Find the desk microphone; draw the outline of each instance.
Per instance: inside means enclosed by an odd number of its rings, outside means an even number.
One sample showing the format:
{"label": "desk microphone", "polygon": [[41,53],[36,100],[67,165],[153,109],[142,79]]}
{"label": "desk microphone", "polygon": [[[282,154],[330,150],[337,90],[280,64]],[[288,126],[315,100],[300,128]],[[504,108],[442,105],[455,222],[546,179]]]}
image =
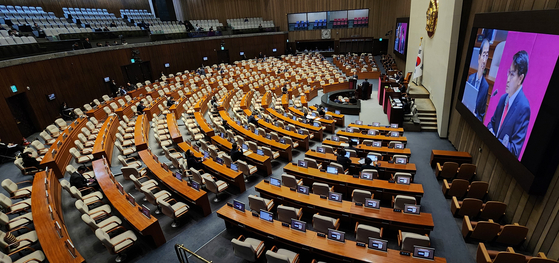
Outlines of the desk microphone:
{"label": "desk microphone", "polygon": [[496,94],[497,96],[498,90],[495,90],[491,96],[492,97],[494,97]]}

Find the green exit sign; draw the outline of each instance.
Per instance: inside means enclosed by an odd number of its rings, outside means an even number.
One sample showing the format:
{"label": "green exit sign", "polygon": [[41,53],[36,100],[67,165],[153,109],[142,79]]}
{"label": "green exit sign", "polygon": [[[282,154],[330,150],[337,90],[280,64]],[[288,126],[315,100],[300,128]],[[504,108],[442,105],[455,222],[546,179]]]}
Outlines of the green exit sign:
{"label": "green exit sign", "polygon": [[13,93],[17,92],[17,87],[14,85],[12,85],[11,88],[12,92],[15,92]]}

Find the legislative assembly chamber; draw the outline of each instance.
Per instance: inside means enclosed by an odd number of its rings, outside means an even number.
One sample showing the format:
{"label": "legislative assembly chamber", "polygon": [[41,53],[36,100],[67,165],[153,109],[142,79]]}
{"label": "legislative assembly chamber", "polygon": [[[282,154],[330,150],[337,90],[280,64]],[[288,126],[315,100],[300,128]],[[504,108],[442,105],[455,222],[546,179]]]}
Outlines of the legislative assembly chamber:
{"label": "legislative assembly chamber", "polygon": [[92,1],[0,0],[0,132],[0,263],[50,262],[55,263],[105,262],[333,263],[341,262],[553,263],[559,260],[559,107],[557,103],[559,79],[559,1],[539,0],[389,0],[115,0]]}

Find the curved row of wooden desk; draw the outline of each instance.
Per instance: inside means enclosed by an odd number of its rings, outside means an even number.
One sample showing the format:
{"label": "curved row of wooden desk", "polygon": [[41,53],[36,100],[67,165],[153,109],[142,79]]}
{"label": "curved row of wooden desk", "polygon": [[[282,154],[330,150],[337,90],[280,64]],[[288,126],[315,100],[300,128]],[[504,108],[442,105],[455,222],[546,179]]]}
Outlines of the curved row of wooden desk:
{"label": "curved row of wooden desk", "polygon": [[178,143],[183,142],[183,138],[179,129],[177,121],[175,117],[175,114],[171,113],[170,113],[166,115],[167,127],[168,130],[172,140],[174,143]]}
{"label": "curved row of wooden desk", "polygon": [[45,167],[49,167],[53,171],[57,178],[63,178],[66,170],[66,167],[70,162],[73,157],[69,151],[70,148],[75,147],[75,140],[77,140],[82,128],[85,127],[88,120],[88,118],[84,117],[80,117],[73,122],[63,131],[60,134],[55,141],[53,145],[51,145],[48,151],[44,156],[41,162],[41,166]]}
{"label": "curved row of wooden desk", "polygon": [[159,162],[154,159],[151,153],[147,150],[143,150],[138,153],[142,161],[146,166],[155,176],[160,181],[168,188],[173,192],[179,195],[200,210],[201,210],[204,216],[211,214],[211,209],[208,197],[206,192],[202,190],[198,191],[190,187],[186,181],[178,181],[178,180],[171,171],[168,171],[163,168]]}
{"label": "curved row of wooden desk", "polygon": [[[271,158],[268,156],[261,156],[254,152],[245,156],[247,161],[251,164],[257,166],[258,170],[264,171],[268,175],[272,175]],[[232,146],[231,142],[219,136],[211,136],[211,143],[217,146],[228,153],[231,151]]]}
{"label": "curved row of wooden desk", "polygon": [[389,126],[381,126],[363,125],[359,125],[354,123],[350,123],[347,127],[357,128],[361,130],[362,131],[367,131],[373,129],[373,130],[377,130],[381,133],[383,134],[387,134],[391,132],[395,131],[399,132],[400,136],[403,136],[404,132],[404,129],[400,127],[398,128],[392,128]]}
{"label": "curved row of wooden desk", "polygon": [[[383,156],[387,156],[391,157],[396,154],[397,155],[405,155],[409,157],[411,154],[411,150],[408,148],[401,149],[389,148],[387,146],[377,147],[369,146],[362,144],[353,147],[357,152],[358,156],[362,157],[366,156],[368,152],[373,152],[382,154]],[[342,148],[350,146],[346,143],[334,141],[327,137],[321,144],[325,145]]]}
{"label": "curved row of wooden desk", "polygon": [[353,132],[347,132],[344,130],[340,130],[336,132],[336,135],[340,136],[344,136],[350,138],[356,138],[362,140],[366,140],[381,141],[382,145],[386,146],[388,145],[390,141],[395,141],[407,144],[407,138],[405,137],[393,137],[381,135],[371,135]]}
{"label": "curved row of wooden desk", "polygon": [[226,121],[231,128],[236,131],[237,134],[247,139],[251,140],[259,145],[270,147],[274,151],[278,151],[282,157],[286,158],[288,161],[292,161],[292,149],[291,145],[282,144],[273,140],[266,139],[266,138],[255,134],[250,131],[245,129],[239,125],[231,119],[226,111],[219,111],[220,115],[224,121]]}
{"label": "curved row of wooden desk", "polygon": [[147,149],[148,147],[148,137],[147,139],[149,132],[149,122],[148,118],[149,117],[144,114],[138,116],[136,120],[134,132],[134,138],[135,146],[137,151],[141,151]]}
{"label": "curved row of wooden desk", "polygon": [[[389,177],[389,175],[397,172],[401,172],[410,173],[413,179],[416,172],[416,165],[413,163],[402,164],[390,163],[387,161],[378,161],[378,168],[379,176],[383,177]],[[329,163],[337,161],[337,155],[330,153],[320,153],[313,150],[310,150],[305,153],[305,156],[322,162]],[[350,157],[352,167],[350,167],[350,173],[355,174],[359,172],[357,168],[361,166],[359,163],[360,158],[356,157]]]}
{"label": "curved row of wooden desk", "polygon": [[277,187],[262,181],[254,187],[261,197],[274,200],[274,204],[278,205],[281,204],[293,207],[300,208],[312,214],[318,213],[335,218],[339,218],[342,222],[355,224],[357,222],[380,227],[417,233],[427,234],[434,229],[434,223],[431,213],[410,214],[406,214],[402,212],[394,212],[393,208],[382,207],[379,209],[373,209],[362,206],[358,206],[353,202],[344,200],[341,202],[330,201],[322,198],[318,195],[311,193],[307,195],[293,191],[289,187],[283,186]]}
{"label": "curved row of wooden desk", "polygon": [[322,126],[327,128],[325,129],[331,133],[334,133],[335,131],[335,123],[336,121],[332,119],[327,119],[318,117],[302,116],[304,115],[303,112],[293,107],[289,107],[289,110],[294,114],[300,117],[305,117],[312,120],[319,121],[322,125]]}
{"label": "curved row of wooden desk", "polygon": [[275,132],[284,136],[287,136],[292,138],[292,140],[296,141],[299,143],[299,147],[305,150],[309,150],[309,146],[310,136],[305,134],[300,134],[296,132],[292,131],[289,131],[282,128],[276,126],[261,119],[258,122],[259,126],[263,128],[268,132]]}
{"label": "curved row of wooden desk", "polygon": [[[244,177],[241,171],[237,171],[237,172],[231,169],[224,165],[219,164],[210,158],[203,160],[202,164],[205,168],[211,171],[215,175],[229,184],[238,188],[241,193],[246,191],[246,186],[244,181]],[[179,148],[184,152],[189,150],[197,157],[202,157],[203,154],[195,150],[190,145],[184,142],[178,144]]]}
{"label": "curved row of wooden desk", "polygon": [[420,184],[413,183],[409,185],[391,183],[387,180],[378,179],[372,180],[367,180],[353,177],[352,175],[338,174],[330,174],[315,168],[305,168],[289,163],[283,169],[285,173],[293,175],[300,179],[303,179],[304,184],[310,186],[314,182],[326,183],[334,187],[334,191],[337,192],[342,193],[345,200],[350,200],[351,194],[353,190],[358,189],[367,190],[375,194],[375,198],[390,201],[393,196],[401,194],[402,195],[414,196],[419,204],[424,193],[423,186]]}
{"label": "curved row of wooden desk", "polygon": [[106,198],[114,208],[116,210],[121,214],[123,219],[127,221],[135,230],[145,236],[150,236],[157,248],[167,242],[158,220],[154,217],[148,218],[141,213],[141,207],[138,203],[132,204],[126,199],[126,193],[121,193],[116,186],[116,182],[105,159],[94,160],[92,164],[96,179]]}
{"label": "curved row of wooden desk", "polygon": [[[251,235],[255,235],[264,240],[275,242],[280,242],[285,246],[295,249],[301,253],[311,253],[318,256],[327,257],[334,262],[368,262],[397,263],[405,262],[414,263],[425,263],[425,259],[419,259],[408,256],[399,255],[399,251],[390,249],[386,252],[383,252],[357,246],[355,241],[347,240],[344,243],[317,236],[316,232],[308,230],[306,232],[302,232],[285,227],[279,221],[269,222],[265,221],[253,216],[250,211],[240,212],[229,206],[224,206],[216,212],[220,218],[224,219],[225,223],[228,228],[233,227],[238,227],[242,228],[244,232],[250,232]],[[433,262],[440,263],[447,262],[444,258],[436,257]]]}
{"label": "curved row of wooden desk", "polygon": [[[336,125],[343,127],[345,127],[345,115],[341,114],[336,114],[335,112],[327,111],[325,113],[332,116],[336,122]],[[310,110],[316,111],[318,110],[316,106],[308,106]]]}
{"label": "curved row of wooden desk", "polygon": [[308,131],[313,133],[314,135],[313,139],[318,141],[322,141],[323,139],[323,131],[322,127],[316,127],[312,125],[299,122],[282,115],[273,109],[269,108],[267,109],[266,109],[268,113],[274,117],[283,121],[284,123],[291,124],[297,127],[307,129]]}
{"label": "curved row of wooden desk", "polygon": [[118,116],[120,118],[124,117],[122,116],[128,116],[126,117],[131,118],[135,114],[132,109],[132,105],[133,106],[138,102],[139,102],[141,98],[139,97],[134,97],[131,102],[126,102],[124,106],[119,107],[115,112]]}
{"label": "curved row of wooden desk", "polygon": [[85,262],[85,260],[75,248],[71,240],[65,225],[61,205],[61,186],[57,178],[53,172],[50,170],[36,173],[34,177],[31,200],[33,223],[38,239],[43,251],[49,262],[72,263],[76,263]]}
{"label": "curved row of wooden desk", "polygon": [[118,117],[114,115],[110,115],[105,121],[100,129],[94,144],[92,153],[95,159],[99,159],[105,156],[109,164],[111,163],[114,146],[117,130],[118,132],[119,122]]}

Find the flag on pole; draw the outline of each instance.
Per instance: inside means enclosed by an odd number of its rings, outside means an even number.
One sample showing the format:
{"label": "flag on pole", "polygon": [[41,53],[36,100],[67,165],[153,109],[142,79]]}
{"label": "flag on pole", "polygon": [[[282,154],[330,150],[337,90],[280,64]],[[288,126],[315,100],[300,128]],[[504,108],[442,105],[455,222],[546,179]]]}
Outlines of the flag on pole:
{"label": "flag on pole", "polygon": [[413,79],[417,79],[418,77],[422,76],[423,60],[422,43],[422,39],[421,37],[420,44],[418,54],[416,62],[415,71],[414,69]]}

